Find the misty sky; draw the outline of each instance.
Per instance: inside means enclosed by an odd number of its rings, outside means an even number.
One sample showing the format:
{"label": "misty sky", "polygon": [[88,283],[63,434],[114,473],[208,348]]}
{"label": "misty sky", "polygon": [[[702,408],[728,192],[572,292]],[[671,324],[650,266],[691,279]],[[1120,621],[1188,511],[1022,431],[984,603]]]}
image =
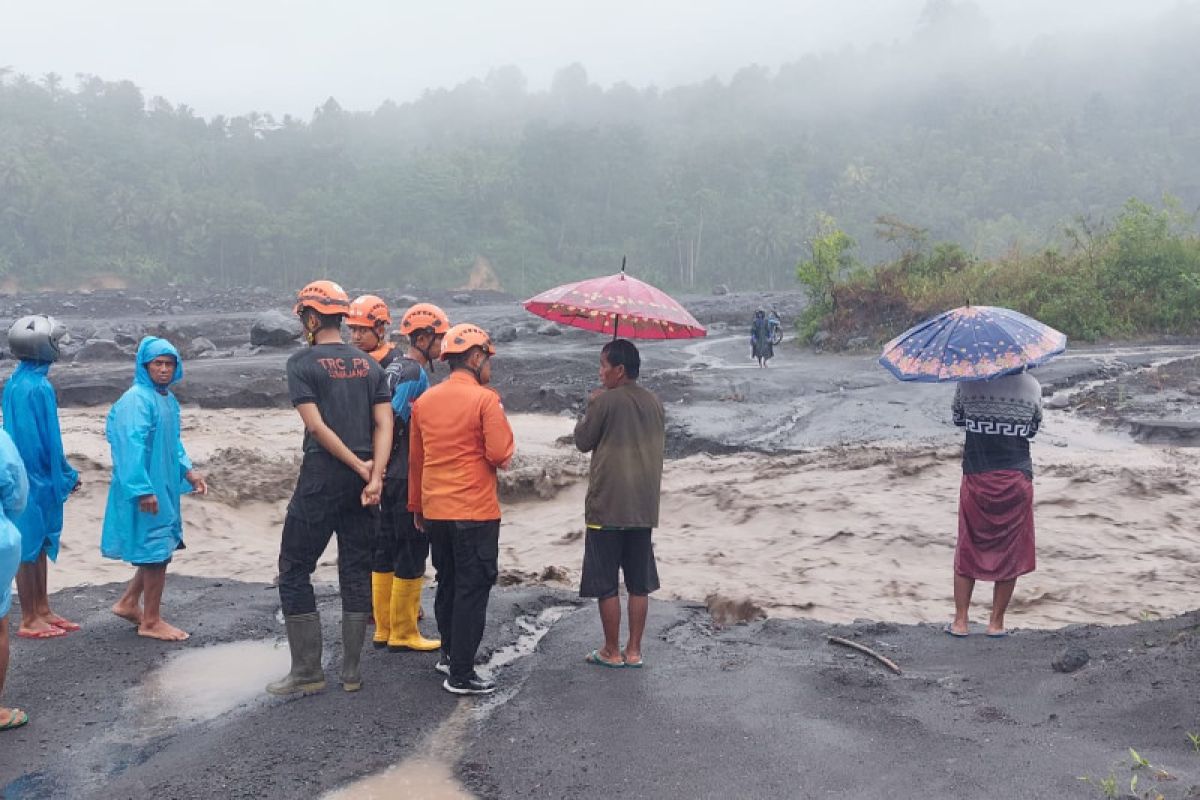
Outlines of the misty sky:
{"label": "misty sky", "polygon": [[[371,110],[388,98],[401,102],[417,98],[426,88],[450,87],[502,65],[518,65],[534,90],[547,87],[556,70],[575,61],[584,64],[592,81],[606,87],[618,81],[663,88],[717,76],[725,80],[740,67],[755,63],[774,68],[809,53],[908,39],[927,0],[506,0],[425,0],[137,0],[0,0],[0,64],[35,77],[57,71],[73,86],[76,73],[91,73],[108,80],[130,79],[150,96],[162,95],[173,103],[186,103],[205,116],[256,111],[307,116],[330,95],[348,109]],[[998,43],[1020,45],[1040,35],[1113,28],[1156,16],[1182,0],[976,0],[992,24]]]}

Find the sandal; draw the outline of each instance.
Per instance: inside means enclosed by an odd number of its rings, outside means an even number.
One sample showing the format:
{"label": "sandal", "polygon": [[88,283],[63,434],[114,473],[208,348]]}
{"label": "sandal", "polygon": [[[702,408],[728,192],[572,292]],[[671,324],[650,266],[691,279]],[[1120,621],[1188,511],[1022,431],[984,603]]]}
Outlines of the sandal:
{"label": "sandal", "polygon": [[75,632],[81,630],[81,626],[77,623],[60,617],[50,621],[51,625],[66,632]]}
{"label": "sandal", "polygon": [[20,709],[16,708],[8,709],[9,713],[8,721],[0,724],[0,731],[12,730],[23,726],[28,723],[29,717],[27,713]]}
{"label": "sandal", "polygon": [[600,656],[598,650],[593,650],[585,657],[585,661],[590,664],[616,669],[617,668],[624,668],[626,665],[624,661],[616,662],[609,661]]}
{"label": "sandal", "polygon": [[18,630],[17,637],[25,639],[50,639],[67,635],[67,631],[61,628],[52,625],[51,627],[43,631],[26,631]]}

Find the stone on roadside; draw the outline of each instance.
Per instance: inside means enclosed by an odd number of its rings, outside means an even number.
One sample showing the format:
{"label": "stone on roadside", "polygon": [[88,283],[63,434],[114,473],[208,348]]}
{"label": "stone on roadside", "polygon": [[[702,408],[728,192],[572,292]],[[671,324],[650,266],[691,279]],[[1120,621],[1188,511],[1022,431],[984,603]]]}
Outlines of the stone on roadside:
{"label": "stone on roadside", "polygon": [[723,296],[728,295],[730,290],[728,286],[724,284],[718,284],[713,287],[712,292],[713,296]]}
{"label": "stone on roadside", "polygon": [[134,355],[111,339],[88,339],[76,354],[73,360],[79,362],[116,361],[129,359]]}
{"label": "stone on roadside", "polygon": [[503,325],[496,330],[493,336],[494,340],[499,343],[510,343],[517,340],[519,334],[515,325]]}
{"label": "stone on roadside", "polygon": [[867,348],[870,344],[870,340],[869,337],[863,336],[857,336],[859,337],[854,337],[848,340],[847,345],[848,348],[854,350]]}
{"label": "stone on roadside", "polygon": [[562,335],[562,329],[556,322],[547,322],[537,327],[537,334],[552,337]]}
{"label": "stone on roadside", "polygon": [[212,357],[216,351],[216,347],[214,343],[205,337],[197,337],[191,340],[187,349],[189,357],[195,358],[200,357]]}
{"label": "stone on roadside", "polygon": [[817,331],[811,338],[811,343],[815,346],[820,347],[825,345],[832,339],[832,335],[827,331],[821,330],[823,331]]}
{"label": "stone on roadside", "polygon": [[454,294],[451,299],[456,303],[463,305],[471,305],[473,300],[470,294]]}
{"label": "stone on roadside", "polygon": [[1061,394],[1055,394],[1043,402],[1043,408],[1051,410],[1060,410],[1068,408],[1070,404],[1069,398]]}
{"label": "stone on roadside", "polygon": [[302,336],[303,330],[298,318],[287,315],[277,310],[272,310],[260,314],[252,324],[250,332],[250,344],[256,346],[271,346],[278,347],[287,346]]}
{"label": "stone on roadside", "polygon": [[1069,645],[1058,653],[1050,664],[1055,671],[1062,673],[1071,673],[1080,669],[1090,661],[1090,655],[1086,649],[1078,645]]}

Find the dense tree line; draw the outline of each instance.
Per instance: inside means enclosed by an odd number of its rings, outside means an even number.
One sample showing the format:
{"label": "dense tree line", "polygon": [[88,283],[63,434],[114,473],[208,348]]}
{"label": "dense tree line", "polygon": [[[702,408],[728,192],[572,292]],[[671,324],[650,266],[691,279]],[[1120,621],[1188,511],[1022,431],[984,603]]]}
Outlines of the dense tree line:
{"label": "dense tree line", "polygon": [[1176,196],[1186,210],[1200,203],[1200,11],[1188,5],[1153,23],[1108,39],[1046,38],[1024,48],[998,48],[977,8],[967,3],[933,0],[911,34],[888,46],[807,57],[774,71],[749,66],[730,79],[660,91],[621,84],[602,90],[578,64],[561,70],[547,91],[531,92],[515,67],[403,104],[386,102],[371,113],[345,111],[332,97],[306,120],[260,113],[205,119],[162,98],[147,98],[130,82],[80,75],[72,88],[59,76],[0,76],[0,273],[20,285],[75,285],[90,276],[291,286],[322,272],[354,285],[461,285],[479,258],[489,261],[507,290],[528,293],[559,280],[615,270],[625,252],[635,272],[670,287],[706,289],[717,282],[738,288],[790,286],[825,214],[861,244],[860,257],[870,262],[890,254],[889,244],[872,236],[874,219],[887,215],[916,224],[980,257],[1055,243],[1068,219],[1112,217],[1129,197]]}
{"label": "dense tree line", "polygon": [[992,259],[977,258],[954,242],[931,242],[928,231],[885,216],[876,221],[878,236],[899,248],[899,256],[868,268],[856,257],[856,242],[826,217],[821,220],[819,233],[809,242],[810,252],[796,270],[812,301],[797,322],[801,341],[823,341],[835,347],[861,337],[879,343],[918,322],[943,311],[965,305],[994,305],[1018,309],[1078,339],[1091,340],[1109,337],[1166,333],[1193,335],[1200,333],[1200,234],[1196,230],[1197,212],[1184,212],[1174,198],[1166,198],[1161,209],[1132,198],[1110,224],[1079,218],[1062,230],[1068,245],[1026,253],[1014,251]]}

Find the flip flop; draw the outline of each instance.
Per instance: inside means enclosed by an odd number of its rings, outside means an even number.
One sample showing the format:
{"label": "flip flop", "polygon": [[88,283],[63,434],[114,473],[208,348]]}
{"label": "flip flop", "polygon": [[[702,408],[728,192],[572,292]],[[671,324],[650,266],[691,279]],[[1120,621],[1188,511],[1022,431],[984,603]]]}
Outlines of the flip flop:
{"label": "flip flop", "polygon": [[616,669],[625,667],[626,663],[623,661],[616,663],[605,660],[599,654],[598,650],[593,650],[585,657],[585,661],[590,664]]}
{"label": "flip flop", "polygon": [[627,668],[638,669],[643,668],[644,664],[644,659],[640,659],[636,661],[632,661],[626,660],[624,663]]}
{"label": "flip flop", "polygon": [[28,723],[29,717],[27,713],[20,709],[14,708],[10,710],[10,717],[6,723],[0,725],[0,731],[12,730],[23,726]]}
{"label": "flip flop", "polygon": [[67,632],[75,632],[81,630],[81,626],[77,623],[64,619],[60,619],[49,623],[53,626]]}
{"label": "flip flop", "polygon": [[997,639],[1001,639],[1009,637],[1009,632],[1006,630],[1004,631],[987,633],[985,634],[987,638]]}
{"label": "flip flop", "polygon": [[952,628],[950,624],[946,624],[943,628],[943,632],[952,637],[957,638],[965,638],[969,636],[969,632],[967,633],[961,633],[955,632]]}
{"label": "flip flop", "polygon": [[38,632],[22,631],[19,630],[17,634],[18,638],[29,639],[47,639],[60,637],[66,635],[67,631],[55,626],[51,626],[48,630]]}

